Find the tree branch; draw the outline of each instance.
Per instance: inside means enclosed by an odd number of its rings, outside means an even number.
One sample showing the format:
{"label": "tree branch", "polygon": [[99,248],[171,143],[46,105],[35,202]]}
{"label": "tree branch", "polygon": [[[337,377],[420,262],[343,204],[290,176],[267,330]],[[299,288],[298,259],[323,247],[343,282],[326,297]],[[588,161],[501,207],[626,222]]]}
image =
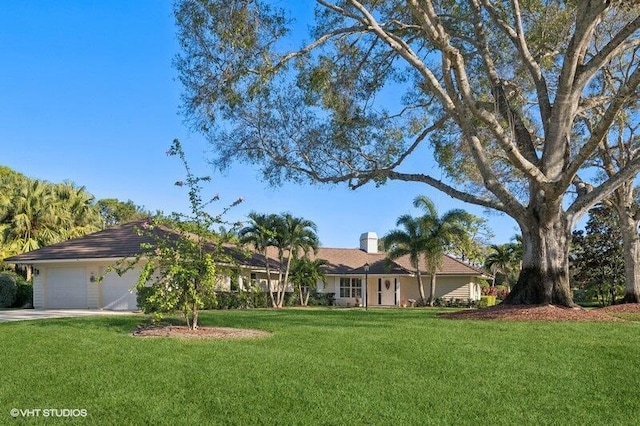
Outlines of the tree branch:
{"label": "tree branch", "polygon": [[492,3],[487,0],[482,0],[482,4],[489,13],[492,20],[511,40],[519,52],[535,84],[542,121],[545,127],[548,120],[551,114],[551,104],[547,84],[539,64],[531,54],[525,37],[520,8],[518,0],[511,0],[514,11],[514,18],[516,22],[516,29],[514,29],[503,20],[499,16]]}
{"label": "tree branch", "polygon": [[585,213],[596,204],[603,201],[607,197],[618,187],[626,181],[633,179],[640,170],[640,156],[632,160],[616,174],[590,192],[577,198],[571,206],[567,210],[567,214],[570,220],[574,223]]}
{"label": "tree branch", "polygon": [[381,174],[389,179],[412,182],[418,182],[425,183],[443,192],[452,197],[465,202],[505,212],[507,212],[505,205],[497,200],[477,196],[459,190],[447,184],[428,175],[420,174],[405,173],[393,171],[387,171]]}
{"label": "tree branch", "polygon": [[624,85],[620,87],[599,123],[593,128],[589,139],[583,146],[576,157],[570,163],[557,185],[556,191],[559,193],[569,186],[574,177],[578,171],[597,149],[599,144],[603,141],[616,117],[630,96],[634,95],[640,84],[640,66],[638,66]]}

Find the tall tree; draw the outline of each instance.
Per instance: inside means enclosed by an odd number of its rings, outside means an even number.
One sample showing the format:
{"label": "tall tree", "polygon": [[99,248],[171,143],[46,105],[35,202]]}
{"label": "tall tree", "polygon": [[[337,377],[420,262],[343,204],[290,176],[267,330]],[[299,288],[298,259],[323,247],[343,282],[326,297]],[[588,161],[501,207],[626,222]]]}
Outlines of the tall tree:
{"label": "tall tree", "polygon": [[267,277],[267,289],[273,308],[277,307],[278,303],[274,297],[271,276],[271,264],[268,252],[269,247],[274,246],[275,242],[276,231],[274,226],[276,216],[272,214],[260,214],[256,212],[252,212],[248,214],[249,224],[239,231],[240,240],[241,244],[250,245],[259,253],[263,256],[264,263]]}
{"label": "tall tree", "polygon": [[487,225],[487,221],[483,218],[467,213],[466,217],[462,218],[460,225],[466,230],[464,239],[456,242],[446,249],[451,254],[466,262],[476,266],[481,266],[488,252],[489,242],[494,236],[490,229]]}
{"label": "tall tree", "polygon": [[11,196],[10,209],[7,220],[8,226],[5,230],[4,240],[12,253],[21,253],[37,249],[44,246],[59,242],[64,240],[68,223],[64,221],[66,212],[62,208],[61,203],[57,203],[50,185],[40,180],[24,180]]}
{"label": "tall tree", "polygon": [[430,287],[429,304],[433,307],[436,286],[437,272],[442,265],[443,256],[448,248],[457,243],[465,241],[469,238],[467,224],[469,217],[469,213],[458,209],[447,211],[443,216],[439,216],[436,207],[430,199],[424,196],[417,196],[414,201],[414,207],[424,209],[424,214],[420,217],[414,218],[409,215],[402,215],[397,222],[397,226],[401,226],[405,229],[392,231],[384,237],[385,245],[388,250],[387,257],[392,260],[407,255],[415,270],[421,300],[424,301],[424,292],[421,275],[420,260],[423,259],[426,266],[426,270],[430,275]]}
{"label": "tall tree", "polygon": [[[625,296],[623,301],[627,303],[640,303],[640,238],[637,231],[640,220],[640,206],[638,202],[634,179],[628,179],[613,192],[603,203],[610,208],[617,214],[623,242],[623,247],[625,286]],[[640,155],[640,148],[639,137],[640,121],[638,114],[640,107],[640,100],[635,99],[629,111],[619,114],[611,128],[607,139],[602,142],[599,148],[599,155],[593,164],[600,167],[607,177],[614,176],[620,169]],[[640,54],[638,50],[634,54]]]}
{"label": "tall tree", "polygon": [[87,191],[84,186],[78,186],[71,182],[64,182],[53,187],[54,196],[57,203],[61,204],[60,209],[64,216],[60,218],[66,228],[63,236],[67,239],[76,238],[103,229],[103,222],[99,211],[95,203],[95,197]]}
{"label": "tall tree", "polygon": [[418,196],[414,201],[414,207],[423,208],[424,214],[419,218],[420,225],[423,229],[423,234],[427,241],[427,245],[423,254],[427,268],[430,275],[430,288],[429,305],[433,307],[435,294],[437,271],[441,268],[443,257],[448,247],[465,241],[469,238],[467,225],[470,215],[466,211],[459,209],[450,210],[446,212],[440,217],[434,203],[428,198],[424,196]]}
{"label": "tall tree", "polygon": [[288,213],[282,213],[279,218],[276,234],[277,249],[279,249],[281,270],[284,263],[284,256],[286,252],[286,265],[284,268],[284,276],[281,271],[278,290],[278,308],[283,307],[286,288],[289,283],[289,277],[292,260],[300,257],[301,253],[305,255],[311,251],[316,252],[319,246],[319,241],[317,235],[317,228],[314,222],[300,217],[296,217]]}
{"label": "tall tree", "polygon": [[493,277],[492,282],[492,287],[495,287],[496,277],[498,273],[508,277],[513,270],[518,267],[515,250],[513,244],[507,244],[495,245],[495,244],[490,247],[491,251],[485,260],[485,267],[491,271]]}
{"label": "tall tree", "polygon": [[597,298],[602,305],[616,303],[617,287],[622,285],[625,279],[624,275],[625,263],[623,255],[623,239],[616,212],[610,207],[599,206],[589,211],[589,217],[584,230],[573,231],[571,255],[572,259],[574,285],[586,291]]}
{"label": "tall tree", "polygon": [[416,282],[419,292],[421,302],[425,301],[425,294],[422,279],[422,272],[420,266],[420,260],[424,252],[427,250],[429,242],[419,218],[415,218],[409,215],[402,215],[397,219],[396,226],[400,228],[391,231],[383,237],[384,245],[387,251],[387,256],[390,260],[394,260],[404,256],[408,256],[411,264],[413,266],[416,278]]}
{"label": "tall tree", "polygon": [[[380,184],[389,179],[426,183],[458,199],[504,212],[516,220],[523,236],[523,263],[519,279],[505,303],[551,303],[573,306],[568,277],[568,250],[572,226],[588,210],[640,171],[640,158],[634,158],[603,181],[591,181],[594,190],[571,196],[579,172],[596,152],[615,117],[628,106],[628,100],[636,96],[640,80],[639,59],[631,53],[640,41],[640,7],[637,2],[616,0],[559,1],[543,0],[496,2],[489,0],[391,0],[375,2],[318,0],[309,44],[288,52],[293,36],[286,11],[268,1],[178,0],[175,9],[179,40],[183,49],[176,63],[185,91],[185,113],[195,126],[210,138],[221,168],[237,159],[261,165],[266,178],[276,183],[283,179],[309,179],[316,182],[347,182],[355,188],[372,181]],[[628,72],[602,96],[600,90],[606,65],[619,59],[628,64]],[[427,172],[428,168],[411,169],[424,156],[429,144],[447,176],[444,180]],[[581,119],[597,107],[601,112],[585,127]]]}

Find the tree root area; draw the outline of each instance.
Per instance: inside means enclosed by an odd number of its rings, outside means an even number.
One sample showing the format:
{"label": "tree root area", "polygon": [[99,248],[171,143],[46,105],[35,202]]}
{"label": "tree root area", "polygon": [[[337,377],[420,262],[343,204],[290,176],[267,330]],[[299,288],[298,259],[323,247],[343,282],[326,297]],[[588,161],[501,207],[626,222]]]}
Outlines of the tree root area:
{"label": "tree root area", "polygon": [[136,337],[163,337],[207,339],[242,339],[266,337],[272,334],[264,330],[230,328],[220,327],[200,327],[194,330],[190,329],[186,326],[164,325],[156,326],[141,326],[132,332],[132,335]]}
{"label": "tree root area", "polygon": [[577,321],[581,322],[590,321],[625,321],[614,314],[618,313],[640,313],[640,304],[623,304],[600,308],[589,309],[578,307],[574,308],[570,308],[552,305],[498,305],[493,307],[439,314],[441,318],[475,320],[531,321]]}

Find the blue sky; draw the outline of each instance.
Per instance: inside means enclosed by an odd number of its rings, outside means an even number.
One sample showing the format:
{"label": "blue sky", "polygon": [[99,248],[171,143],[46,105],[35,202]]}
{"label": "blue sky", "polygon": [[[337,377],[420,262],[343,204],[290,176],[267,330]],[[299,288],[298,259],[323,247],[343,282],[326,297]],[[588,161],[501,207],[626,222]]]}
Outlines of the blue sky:
{"label": "blue sky", "polygon": [[[56,182],[68,180],[84,186],[98,198],[130,199],[151,210],[184,211],[188,208],[185,190],[172,184],[184,177],[180,162],[164,154],[175,137],[182,141],[193,169],[200,175],[210,175],[214,180],[205,190],[211,194],[219,193],[222,197],[221,207],[241,196],[246,200],[230,214],[229,220],[243,220],[250,210],[269,213],[287,211],[314,221],[318,226],[322,245],[333,247],[356,247],[361,233],[371,231],[383,235],[394,227],[397,217],[406,213],[418,214],[411,204],[416,195],[422,194],[432,198],[441,213],[453,208],[463,208],[487,219],[498,243],[507,242],[517,231],[516,223],[506,216],[495,213],[486,215],[483,209],[457,201],[423,184],[395,182],[379,188],[370,185],[353,192],[344,186],[301,186],[290,184],[275,189],[262,182],[258,170],[239,164],[223,175],[207,166],[207,143],[200,135],[190,132],[179,113],[181,87],[171,62],[177,50],[171,2],[156,0],[116,1],[4,0],[0,14],[0,143],[3,155],[0,163],[32,177]],[[440,176],[437,166],[426,159],[423,171]]]}

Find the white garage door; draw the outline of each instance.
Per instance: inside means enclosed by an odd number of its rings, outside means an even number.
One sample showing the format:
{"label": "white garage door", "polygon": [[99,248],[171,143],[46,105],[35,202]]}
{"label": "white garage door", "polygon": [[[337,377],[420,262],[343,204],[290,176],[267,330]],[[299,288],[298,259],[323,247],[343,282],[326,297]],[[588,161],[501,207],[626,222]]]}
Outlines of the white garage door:
{"label": "white garage door", "polygon": [[105,276],[101,284],[100,283],[102,293],[101,304],[101,308],[112,310],[137,310],[136,297],[136,293],[134,287],[140,272],[140,269],[134,269],[121,276],[116,273],[112,272]]}
{"label": "white garage door", "polygon": [[51,309],[87,309],[87,285],[86,272],[84,268],[49,268],[47,272],[46,298],[45,307]]}

